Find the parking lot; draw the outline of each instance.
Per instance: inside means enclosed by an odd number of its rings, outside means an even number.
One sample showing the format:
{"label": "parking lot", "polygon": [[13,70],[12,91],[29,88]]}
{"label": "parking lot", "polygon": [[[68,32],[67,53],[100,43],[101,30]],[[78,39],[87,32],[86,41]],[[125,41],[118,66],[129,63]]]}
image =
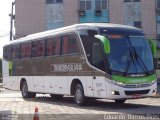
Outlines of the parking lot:
{"label": "parking lot", "polygon": [[[63,99],[58,101],[53,99],[48,95],[38,94],[36,98],[32,99],[22,99],[21,93],[19,92],[11,91],[3,89],[1,89],[0,98],[0,108],[1,114],[10,114],[14,119],[23,120],[32,120],[35,113],[35,109],[37,106],[38,110],[38,115],[40,120],[73,120],[77,119],[82,120],[89,120],[93,119],[98,120],[102,120],[108,118],[108,119],[116,115],[116,117],[120,115],[124,118],[129,119],[133,118],[138,115],[140,117],[145,117],[143,116],[154,114],[159,115],[160,113],[160,99],[159,97],[140,99],[131,100],[127,100],[125,104],[117,104],[113,102],[115,101],[108,101],[104,99],[99,100],[89,101],[87,105],[85,106],[80,107],[74,104],[74,102],[73,97],[67,96],[66,95]],[[156,119],[160,119],[157,116]],[[130,116],[128,115],[133,115],[135,116]],[[108,116],[111,115],[113,116]]]}

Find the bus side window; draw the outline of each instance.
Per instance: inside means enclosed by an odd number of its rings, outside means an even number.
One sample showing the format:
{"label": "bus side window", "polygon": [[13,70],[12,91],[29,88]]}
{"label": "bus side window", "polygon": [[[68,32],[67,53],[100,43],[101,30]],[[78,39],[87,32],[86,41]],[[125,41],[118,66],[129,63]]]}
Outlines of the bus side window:
{"label": "bus side window", "polygon": [[30,58],[31,56],[31,47],[30,43],[24,43],[22,44],[21,45],[21,58]]}
{"label": "bus side window", "polygon": [[36,41],[33,41],[32,44],[32,57],[37,57],[37,46]]}
{"label": "bus side window", "polygon": [[20,50],[20,46],[18,45],[13,45],[12,48],[12,59],[19,59]]}
{"label": "bus side window", "polygon": [[32,44],[32,57],[40,57],[44,56],[45,46],[45,41],[43,40],[39,40],[41,41],[33,41]]}
{"label": "bus side window", "polygon": [[10,46],[5,46],[4,48],[3,55],[4,59],[9,61],[10,59],[11,61],[11,51],[12,47]]}
{"label": "bus side window", "polygon": [[81,35],[81,37],[83,44],[86,54],[87,58],[90,64],[91,62],[91,41],[89,37],[85,35]]}
{"label": "bus side window", "polygon": [[101,70],[105,71],[104,56],[103,58],[102,52],[101,43],[99,42],[93,42],[92,47],[92,65],[100,69]]}
{"label": "bus side window", "polygon": [[54,38],[48,38],[46,41],[46,56],[59,55],[60,49],[60,37],[56,37]]}
{"label": "bus side window", "polygon": [[37,41],[37,57],[45,56],[44,55],[45,45],[45,41],[43,40],[39,41]]}
{"label": "bus side window", "polygon": [[92,43],[94,39],[95,41],[95,37],[93,37],[99,33],[95,30],[85,30],[83,29],[79,31],[80,36],[84,47],[84,49],[86,53],[87,58],[90,64],[91,63],[92,63],[91,59],[92,49],[91,50],[92,46]]}
{"label": "bus side window", "polygon": [[62,38],[62,54],[78,54],[78,47],[76,38],[74,34],[70,34],[68,35],[64,35]]}

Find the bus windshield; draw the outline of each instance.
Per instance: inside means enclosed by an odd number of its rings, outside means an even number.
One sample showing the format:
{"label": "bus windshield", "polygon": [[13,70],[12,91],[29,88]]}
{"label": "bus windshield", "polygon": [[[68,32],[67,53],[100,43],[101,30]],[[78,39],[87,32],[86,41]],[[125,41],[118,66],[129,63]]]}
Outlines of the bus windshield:
{"label": "bus windshield", "polygon": [[110,35],[112,36],[108,36],[108,37],[110,41],[111,48],[111,52],[109,56],[108,55],[108,60],[110,65],[110,69],[113,71],[122,73],[127,74],[148,74],[149,72],[154,70],[153,60],[152,55],[149,44],[144,36],[130,36]]}

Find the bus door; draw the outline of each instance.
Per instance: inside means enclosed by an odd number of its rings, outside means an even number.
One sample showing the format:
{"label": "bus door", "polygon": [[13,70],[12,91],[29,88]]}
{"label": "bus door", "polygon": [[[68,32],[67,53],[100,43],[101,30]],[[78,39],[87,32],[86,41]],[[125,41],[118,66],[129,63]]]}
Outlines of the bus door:
{"label": "bus door", "polygon": [[101,46],[101,43],[99,42],[93,42],[92,45],[92,65],[96,68],[92,70],[92,79],[93,83],[94,97],[102,97],[100,98],[106,97],[106,90],[105,79],[103,71],[105,71],[105,67],[103,54]]}
{"label": "bus door", "polygon": [[12,89],[11,84],[12,83],[9,78],[9,62],[5,61],[6,60],[2,60],[2,63],[3,67],[2,65],[3,75],[3,84],[5,88],[7,88]]}

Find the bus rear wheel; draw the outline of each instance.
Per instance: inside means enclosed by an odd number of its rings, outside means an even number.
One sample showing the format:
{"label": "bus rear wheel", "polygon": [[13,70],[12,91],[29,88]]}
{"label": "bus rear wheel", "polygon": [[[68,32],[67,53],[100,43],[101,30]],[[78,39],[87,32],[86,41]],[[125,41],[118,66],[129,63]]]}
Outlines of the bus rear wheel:
{"label": "bus rear wheel", "polygon": [[74,97],[75,103],[79,106],[81,106],[85,104],[86,98],[84,94],[84,92],[83,88],[81,84],[77,84],[75,88]]}
{"label": "bus rear wheel", "polygon": [[52,98],[56,100],[62,100],[63,99],[63,95],[60,95],[50,94],[51,98]]}
{"label": "bus rear wheel", "polygon": [[23,81],[21,88],[22,97],[25,98],[35,98],[36,94],[37,93],[29,92],[28,89],[27,82],[25,81]]}
{"label": "bus rear wheel", "polygon": [[121,104],[125,103],[126,99],[119,99],[115,100],[115,103]]}

